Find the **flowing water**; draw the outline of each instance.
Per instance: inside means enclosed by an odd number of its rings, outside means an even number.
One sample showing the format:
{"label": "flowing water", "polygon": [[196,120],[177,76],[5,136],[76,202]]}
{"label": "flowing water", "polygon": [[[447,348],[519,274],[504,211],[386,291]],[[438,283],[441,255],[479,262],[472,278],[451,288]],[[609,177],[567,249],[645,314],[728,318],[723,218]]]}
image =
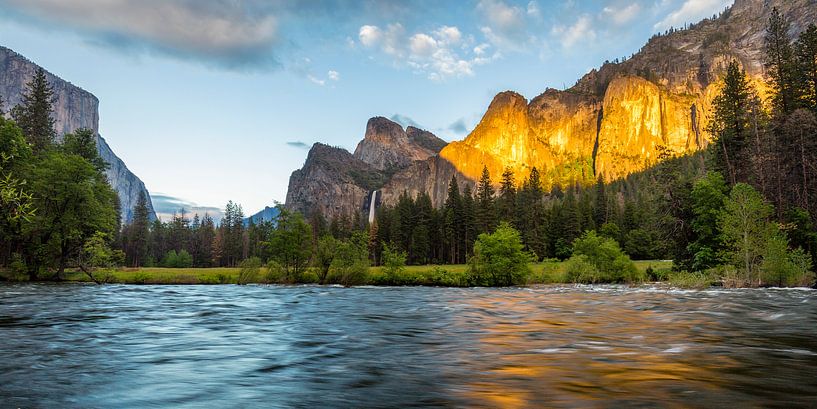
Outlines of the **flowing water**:
{"label": "flowing water", "polygon": [[500,289],[291,287],[279,286],[118,286],[23,284],[0,286],[0,407],[113,408],[188,407],[214,408],[279,407],[552,407],[691,406],[696,407],[817,406],[817,291],[800,289],[677,291],[655,288],[599,287],[551,287]]}

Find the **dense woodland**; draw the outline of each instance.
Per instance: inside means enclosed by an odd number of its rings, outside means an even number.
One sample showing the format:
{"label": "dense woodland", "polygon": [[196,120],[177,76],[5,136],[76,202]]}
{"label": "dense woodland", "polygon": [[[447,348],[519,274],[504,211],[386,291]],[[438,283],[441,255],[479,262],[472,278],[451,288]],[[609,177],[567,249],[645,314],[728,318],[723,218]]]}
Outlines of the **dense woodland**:
{"label": "dense woodland", "polygon": [[87,270],[106,265],[186,267],[238,266],[243,260],[275,264],[286,276],[296,277],[311,265],[323,282],[330,269],[352,271],[363,265],[388,263],[396,254],[410,264],[464,264],[475,257],[475,241],[502,226],[501,235],[518,236],[525,252],[532,260],[572,258],[578,240],[609,240],[634,259],[672,259],[678,271],[720,271],[745,285],[775,284],[786,285],[801,284],[817,260],[817,29],[813,24],[796,39],[788,38],[788,23],[775,10],[766,29],[765,67],[773,92],[763,100],[753,88],[737,62],[730,62],[707,129],[714,137],[708,148],[694,155],[673,158],[667,150],[651,168],[612,183],[545,189],[538,169],[521,176],[507,170],[501,175],[490,175],[486,169],[473,192],[469,186],[461,189],[452,177],[444,207],[435,209],[429,195],[402,195],[395,205],[380,207],[371,226],[360,218],[325,220],[320,214],[300,215],[281,207],[276,222],[246,223],[240,204],[228,203],[219,225],[209,216],[189,218],[182,210],[169,221],[150,220],[146,197],[141,198],[128,225],[118,226],[116,196],[104,181],[105,164],[97,157],[93,132],[84,129],[65,136],[62,144],[56,144],[50,110],[52,94],[41,71],[31,82],[23,103],[11,111],[12,120],[0,119],[0,148],[2,152],[2,206],[0,264],[31,278],[59,278],[67,267]]}

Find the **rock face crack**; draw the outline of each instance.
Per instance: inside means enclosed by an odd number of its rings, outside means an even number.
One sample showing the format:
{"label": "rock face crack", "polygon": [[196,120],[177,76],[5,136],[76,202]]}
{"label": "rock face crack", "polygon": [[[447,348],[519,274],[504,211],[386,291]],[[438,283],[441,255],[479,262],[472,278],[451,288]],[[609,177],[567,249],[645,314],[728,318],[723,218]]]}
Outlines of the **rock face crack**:
{"label": "rock face crack", "polygon": [[697,148],[700,149],[702,148],[702,142],[699,128],[698,123],[697,112],[697,108],[695,104],[692,104],[690,109],[691,123],[691,129],[693,130],[695,137],[695,143]]}
{"label": "rock face crack", "polygon": [[603,105],[599,110],[597,117],[597,124],[596,135],[594,145],[592,153],[592,157],[593,173],[594,177],[597,177],[596,164],[596,159],[599,148],[599,143],[601,127],[603,119]]}

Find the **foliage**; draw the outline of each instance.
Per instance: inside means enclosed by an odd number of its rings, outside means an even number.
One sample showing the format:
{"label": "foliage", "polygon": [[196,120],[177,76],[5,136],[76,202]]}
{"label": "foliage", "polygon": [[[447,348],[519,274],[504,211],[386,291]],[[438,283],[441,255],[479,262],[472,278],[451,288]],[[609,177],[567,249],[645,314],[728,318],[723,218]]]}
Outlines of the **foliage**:
{"label": "foliage", "polygon": [[313,263],[318,270],[317,273],[319,283],[324,283],[328,275],[332,263],[337,253],[338,241],[337,239],[330,235],[323,235],[318,241],[313,259]]}
{"label": "foliage", "polygon": [[405,270],[407,255],[404,251],[397,250],[385,243],[384,242],[382,251],[383,263],[383,270],[386,274],[388,278],[394,282],[396,278]]}
{"label": "foliage", "polygon": [[595,231],[588,231],[573,242],[573,255],[567,263],[567,277],[569,281],[580,283],[632,283],[644,281],[646,275],[639,271],[627,255],[623,253],[618,244],[615,240],[598,236]]}
{"label": "foliage", "polygon": [[32,80],[26,84],[26,89],[23,95],[21,104],[14,107],[11,112],[15,122],[19,125],[35,153],[39,154],[48,150],[52,147],[55,138],[53,104],[55,98],[52,86],[48,83],[45,72],[42,68],[38,68]]}
{"label": "foliage", "polygon": [[245,285],[252,282],[255,282],[259,274],[262,264],[261,259],[257,257],[253,257],[243,260],[240,264],[240,269],[238,278],[237,283],[239,285]]}
{"label": "foliage", "polygon": [[276,227],[269,240],[265,243],[270,253],[270,258],[278,262],[284,269],[286,275],[285,279],[295,281],[308,265],[312,254],[312,230],[300,213],[290,211],[282,206],[279,206],[279,212],[276,223]]}
{"label": "foliage", "polygon": [[747,184],[739,183],[732,188],[729,197],[724,201],[724,206],[718,217],[718,225],[725,248],[726,255],[745,276],[748,282],[758,284],[760,280],[757,270],[769,238],[777,233],[777,227],[768,220],[774,210],[753,187]]}
{"label": "foliage", "polygon": [[365,283],[366,277],[369,270],[368,244],[368,238],[363,232],[355,232],[350,239],[339,242],[337,248],[337,252],[330,266],[329,281],[347,286],[360,285]]}
{"label": "foliage", "polygon": [[124,254],[119,250],[114,250],[109,246],[107,235],[98,231],[90,237],[84,244],[78,259],[78,267],[84,273],[95,283],[100,284],[111,282],[113,279],[112,270],[121,264],[124,258]]}
{"label": "foliage", "polygon": [[528,265],[531,259],[531,255],[525,251],[519,232],[506,222],[501,222],[495,232],[490,234],[484,233],[479,235],[474,245],[474,254],[469,261],[467,277],[469,284],[476,286],[508,286],[521,284],[525,282],[527,276],[530,272]]}
{"label": "foliage", "polygon": [[810,270],[812,266],[811,261],[811,257],[805,253],[802,249],[798,248],[793,251],[789,251],[789,245],[788,240],[783,233],[779,233],[772,236],[767,240],[762,262],[760,267],[763,283],[780,287],[786,286],[807,285],[812,284],[813,275]]}
{"label": "foliage", "polygon": [[161,263],[163,267],[172,268],[188,268],[193,266],[193,260],[191,255],[185,250],[180,250],[178,253],[174,250],[169,250],[165,255]]}

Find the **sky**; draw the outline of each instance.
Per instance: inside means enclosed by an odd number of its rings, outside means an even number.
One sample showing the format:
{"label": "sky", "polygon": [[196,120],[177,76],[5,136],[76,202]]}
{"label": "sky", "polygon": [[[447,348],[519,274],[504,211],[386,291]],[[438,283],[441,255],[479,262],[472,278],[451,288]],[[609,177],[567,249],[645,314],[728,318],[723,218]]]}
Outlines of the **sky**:
{"label": "sky", "polygon": [[165,215],[180,207],[213,212],[231,200],[242,205],[247,216],[285,199],[289,175],[303,165],[309,146],[318,141],[353,151],[370,117],[383,115],[403,124],[421,127],[448,141],[462,139],[475,126],[496,93],[512,89],[531,99],[548,88],[562,89],[575,83],[583,74],[607,61],[632,55],[655,33],[712,16],[731,4],[731,0],[471,0],[301,0],[0,0],[0,45],[9,47],[64,79],[93,93],[100,99],[100,133],[134,173],[146,183],[158,212]]}

